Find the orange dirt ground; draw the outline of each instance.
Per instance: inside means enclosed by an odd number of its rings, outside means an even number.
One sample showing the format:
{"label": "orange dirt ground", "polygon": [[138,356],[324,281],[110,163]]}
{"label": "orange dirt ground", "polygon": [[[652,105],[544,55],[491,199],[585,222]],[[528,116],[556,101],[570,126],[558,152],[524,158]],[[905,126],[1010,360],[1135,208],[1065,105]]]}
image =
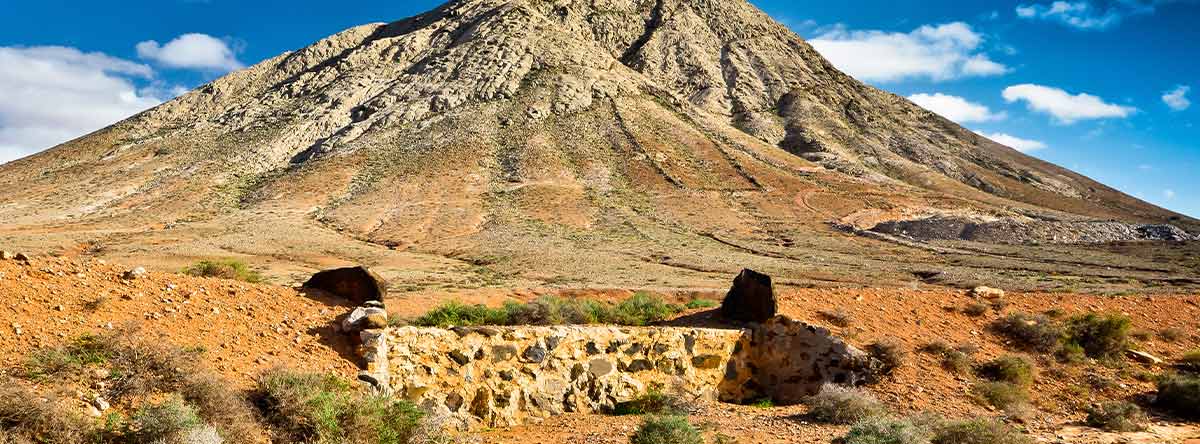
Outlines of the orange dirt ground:
{"label": "orange dirt ground", "polygon": [[[139,327],[141,334],[183,347],[203,347],[209,366],[247,388],[259,373],[274,366],[334,372],[351,378],[358,370],[348,340],[333,331],[332,321],[350,309],[325,295],[304,293],[288,288],[160,273],[133,280],[122,280],[122,273],[130,268],[85,258],[36,257],[28,264],[0,259],[0,368],[13,368],[38,347],[54,346],[86,333],[100,333],[110,328]],[[832,329],[859,347],[885,338],[899,341],[909,353],[906,363],[890,380],[869,389],[899,413],[933,411],[952,416],[999,415],[973,401],[970,393],[971,375],[957,376],[942,369],[938,358],[916,350],[938,338],[951,344],[970,343],[980,347],[979,360],[1014,351],[986,327],[1001,314],[993,310],[980,318],[964,315],[961,309],[973,300],[962,291],[934,287],[918,289],[779,289],[781,313],[822,325],[821,311],[842,309],[852,317],[848,327]],[[1069,315],[1091,311],[1124,313],[1133,319],[1136,328],[1152,334],[1136,347],[1168,360],[1200,347],[1200,295],[1100,297],[1085,294],[1008,294],[1006,311],[1038,313],[1055,308]],[[1026,426],[1037,434],[1054,437],[1082,419],[1080,408],[1107,399],[1131,399],[1153,391],[1153,384],[1139,379],[1165,371],[1130,361],[1124,367],[1092,363],[1065,365],[1039,358],[1040,375],[1032,393],[1038,412]],[[804,420],[805,406],[793,406],[768,409],[718,404],[698,405],[692,421],[740,439],[741,443],[828,442],[845,428],[813,425]],[[485,432],[479,437],[486,443],[625,443],[637,422],[636,418],[570,414],[541,424]],[[452,293],[422,293],[388,300],[389,311],[408,318],[448,300],[497,304],[509,298],[526,300],[551,292],[572,296],[616,299],[631,293],[623,290],[518,290],[486,289]],[[1180,442],[1200,435],[1195,427],[1159,422],[1143,442]],[[676,325],[719,326],[711,311],[693,311],[671,322]],[[719,298],[723,291],[713,290],[665,294],[680,301],[695,297]],[[1186,337],[1170,344],[1153,334],[1167,328],[1182,329]],[[1108,388],[1091,388],[1086,381],[1100,378],[1114,382]],[[1106,442],[1104,436],[1063,442]]]}

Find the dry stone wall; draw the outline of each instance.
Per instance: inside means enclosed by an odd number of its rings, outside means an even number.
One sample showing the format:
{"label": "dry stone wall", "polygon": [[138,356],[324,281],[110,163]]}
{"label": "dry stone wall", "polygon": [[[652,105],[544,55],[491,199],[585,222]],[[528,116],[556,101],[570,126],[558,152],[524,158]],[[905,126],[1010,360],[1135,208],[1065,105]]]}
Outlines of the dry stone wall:
{"label": "dry stone wall", "polygon": [[717,400],[740,403],[766,397],[788,404],[813,393],[825,382],[857,383],[866,380],[871,361],[865,354],[829,334],[828,330],[780,317],[751,329],[720,329],[598,326],[425,328],[409,327],[362,331],[364,357],[368,366],[363,378],[394,395],[414,402],[461,429],[518,425],[570,412],[608,412],[621,402],[632,400],[654,389],[688,401]]}

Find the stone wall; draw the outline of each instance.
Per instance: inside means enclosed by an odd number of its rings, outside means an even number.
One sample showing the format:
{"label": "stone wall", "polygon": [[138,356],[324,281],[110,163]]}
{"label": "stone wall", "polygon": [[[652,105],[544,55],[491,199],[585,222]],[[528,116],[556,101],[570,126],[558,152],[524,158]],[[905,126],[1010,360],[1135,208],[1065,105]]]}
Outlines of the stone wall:
{"label": "stone wall", "polygon": [[619,402],[632,400],[654,388],[687,401],[716,400],[741,403],[768,396],[780,403],[792,403],[814,393],[825,382],[857,383],[865,380],[870,363],[866,355],[830,335],[830,331],[780,317],[746,330],[652,327],[640,328],[601,326],[426,328],[409,327],[362,331],[364,356],[367,360],[366,380],[395,395],[413,401],[461,429],[518,425],[569,412],[608,412]]}

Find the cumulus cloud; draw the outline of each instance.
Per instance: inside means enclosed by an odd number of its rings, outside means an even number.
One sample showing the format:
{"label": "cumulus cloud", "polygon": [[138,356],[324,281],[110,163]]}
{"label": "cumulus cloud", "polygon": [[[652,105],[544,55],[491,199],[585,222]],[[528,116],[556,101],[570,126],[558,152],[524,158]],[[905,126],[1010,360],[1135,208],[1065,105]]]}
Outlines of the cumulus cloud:
{"label": "cumulus cloud", "polygon": [[1006,115],[1002,113],[993,113],[987,106],[969,101],[961,97],[939,93],[930,94],[920,93],[908,97],[908,99],[920,106],[958,123],[985,122],[1005,119]]}
{"label": "cumulus cloud", "polygon": [[1059,123],[1070,124],[1083,120],[1110,118],[1124,118],[1136,112],[1136,108],[1107,103],[1099,97],[1082,93],[1073,95],[1062,89],[1034,84],[1021,84],[1008,87],[1002,93],[1003,98],[1010,103],[1024,100],[1030,110],[1047,114],[1053,116]]}
{"label": "cumulus cloud", "polygon": [[226,72],[240,69],[244,66],[236,57],[235,51],[224,41],[205,34],[192,33],[182,35],[164,44],[152,40],[138,43],[136,47],[139,57],[172,68],[197,69]]}
{"label": "cumulus cloud", "polygon": [[22,157],[99,129],[161,103],[162,99],[135,85],[134,80],[145,82],[153,78],[155,72],[148,66],[98,53],[86,53],[69,47],[0,47],[0,163]]}
{"label": "cumulus cloud", "polygon": [[1077,29],[1088,30],[1104,30],[1117,25],[1125,18],[1134,15],[1149,14],[1155,12],[1158,5],[1171,2],[1173,0],[1115,0],[1106,2],[1101,5],[1088,0],[1066,1],[1059,0],[1049,3],[1022,5],[1017,6],[1015,10],[1017,16],[1025,19],[1054,21]]}
{"label": "cumulus cloud", "polygon": [[989,134],[983,133],[979,133],[984,136],[996,142],[1022,152],[1028,152],[1046,148],[1046,144],[1040,141],[1021,138],[1004,133],[993,133]]}
{"label": "cumulus cloud", "polygon": [[984,37],[965,23],[955,22],[939,25],[926,25],[907,33],[892,33],[875,30],[852,31],[840,26],[827,30],[809,41],[818,51],[840,69],[861,80],[870,81],[889,82],[915,78],[926,78],[936,81],[941,81],[965,77],[994,76],[1010,72],[1008,67],[992,60],[980,50]]}
{"label": "cumulus cloud", "polygon": [[1164,197],[1168,200],[1172,200],[1176,197],[1176,193],[1174,190],[1170,189],[1165,189],[1163,192]]}
{"label": "cumulus cloud", "polygon": [[1175,111],[1182,111],[1190,108],[1191,104],[1190,100],[1186,97],[1190,90],[1189,86],[1180,85],[1165,93],[1162,97],[1163,102],[1170,108]]}

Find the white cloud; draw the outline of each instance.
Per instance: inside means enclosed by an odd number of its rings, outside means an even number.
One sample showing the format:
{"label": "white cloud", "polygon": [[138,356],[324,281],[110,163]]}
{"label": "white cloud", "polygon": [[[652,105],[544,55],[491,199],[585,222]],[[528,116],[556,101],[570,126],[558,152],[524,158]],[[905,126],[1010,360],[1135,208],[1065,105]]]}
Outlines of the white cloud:
{"label": "white cloud", "polygon": [[841,26],[835,27],[810,40],[811,45],[840,69],[861,80],[887,82],[913,78],[926,78],[936,81],[941,81],[965,77],[1001,75],[1008,72],[1010,68],[989,59],[987,55],[979,50],[984,38],[966,23],[955,22],[935,26],[927,25],[908,33],[890,33],[876,30],[850,31]]}
{"label": "white cloud", "polygon": [[1137,166],[1137,168],[1142,171],[1149,171],[1153,170],[1153,166],[1148,164],[1142,164]]}
{"label": "white cloud", "polygon": [[961,97],[939,93],[931,94],[920,93],[908,97],[908,99],[920,106],[958,123],[983,122],[1001,120],[1007,117],[1002,113],[993,113],[987,106],[969,101]]}
{"label": "white cloud", "polygon": [[204,34],[193,33],[182,35],[163,45],[156,41],[145,41],[137,44],[136,49],[140,58],[150,60],[167,67],[176,68],[212,70],[225,72],[241,69],[244,65],[237,60],[234,50],[222,40]]}
{"label": "white cloud", "polygon": [[1115,26],[1128,16],[1153,13],[1157,5],[1171,0],[1119,0],[1107,2],[1105,7],[1097,6],[1089,0],[1065,1],[1060,0],[1049,3],[1024,5],[1018,5],[1015,10],[1018,17],[1026,19],[1035,19],[1055,21],[1074,28],[1085,30],[1103,30]]}
{"label": "white cloud", "polygon": [[1022,152],[1028,152],[1046,148],[1046,144],[1040,141],[1021,138],[1004,133],[992,133],[992,134],[978,133],[996,142]]}
{"label": "white cloud", "polygon": [[1190,91],[1190,87],[1181,85],[1165,93],[1162,97],[1163,102],[1170,108],[1175,111],[1182,111],[1187,109],[1191,106],[1191,102],[1186,96]]}
{"label": "white cloud", "polygon": [[1176,197],[1176,193],[1174,190],[1170,189],[1166,189],[1162,191],[1164,196],[1167,200],[1171,200]]}
{"label": "white cloud", "polygon": [[28,155],[102,128],[160,103],[161,99],[135,87],[134,80],[149,81],[155,74],[149,66],[97,53],[85,53],[69,47],[0,47],[0,163]]}
{"label": "white cloud", "polygon": [[1082,93],[1073,95],[1061,89],[1033,84],[1023,84],[1007,87],[1002,93],[1003,98],[1010,103],[1024,100],[1030,110],[1051,115],[1061,124],[1071,124],[1080,120],[1111,118],[1124,118],[1136,112],[1136,108],[1107,103],[1097,96]]}

